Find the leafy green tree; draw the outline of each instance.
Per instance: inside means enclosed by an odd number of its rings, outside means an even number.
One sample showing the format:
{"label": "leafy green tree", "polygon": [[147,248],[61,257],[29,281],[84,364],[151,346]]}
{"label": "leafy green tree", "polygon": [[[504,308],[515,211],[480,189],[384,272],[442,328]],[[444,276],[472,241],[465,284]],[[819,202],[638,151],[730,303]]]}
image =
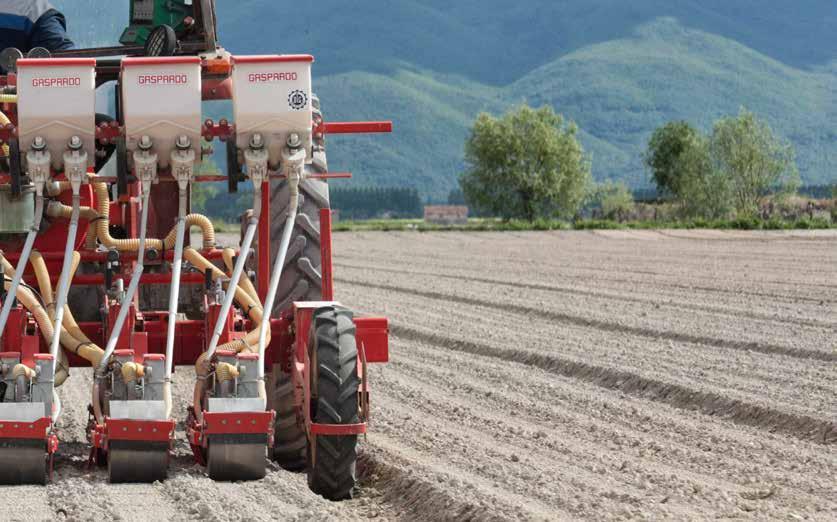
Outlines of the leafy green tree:
{"label": "leafy green tree", "polygon": [[679,158],[676,165],[679,172],[678,191],[678,199],[682,212],[689,217],[701,217],[711,219],[717,219],[727,217],[733,208],[732,200],[731,183],[726,173],[713,169],[709,151],[709,144],[706,138],[698,136],[693,144],[689,146]]}
{"label": "leafy green tree", "polygon": [[767,123],[760,120],[752,113],[742,108],[737,117],[727,117],[720,120],[715,124],[709,143],[709,155],[712,159],[712,170],[721,174],[729,181],[733,205],[739,216],[755,215],[758,211],[760,199],[770,191],[780,194],[795,193],[799,186],[799,175],[795,161],[795,153],[791,144],[776,137]]}
{"label": "leafy green tree", "polygon": [[700,133],[686,121],[673,121],[659,128],[653,133],[650,139],[644,160],[647,167],[651,170],[652,178],[656,185],[660,194],[679,196],[680,181],[683,173],[681,162],[683,157],[690,149],[698,144],[700,137]]}
{"label": "leafy green tree", "polygon": [[479,211],[485,211],[505,219],[520,218],[530,221],[551,215],[572,216],[578,211],[590,181],[590,164],[577,138],[577,127],[572,123],[567,123],[549,107],[534,109],[524,105],[498,118],[484,113],[479,115],[465,146],[466,171],[459,180],[468,203]]}

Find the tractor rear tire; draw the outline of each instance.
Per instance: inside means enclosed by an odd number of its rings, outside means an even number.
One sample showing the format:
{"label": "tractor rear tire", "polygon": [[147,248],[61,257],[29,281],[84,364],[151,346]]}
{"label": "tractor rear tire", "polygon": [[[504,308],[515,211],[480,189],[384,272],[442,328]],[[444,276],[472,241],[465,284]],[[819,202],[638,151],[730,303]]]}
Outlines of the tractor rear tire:
{"label": "tractor rear tire", "polygon": [[290,376],[277,368],[275,373],[276,379],[273,404],[276,414],[273,451],[272,452],[273,460],[283,468],[290,471],[301,471],[305,469],[307,464],[307,451],[308,441],[304,430],[298,418],[294,394],[294,384]]}
{"label": "tractor rear tire", "polygon": [[[330,306],[314,311],[309,339],[309,352],[312,378],[311,387],[311,419],[319,424],[359,424],[358,390],[360,383],[357,367],[357,350],[352,312],[342,307]],[[344,500],[352,497],[356,481],[357,435],[332,436],[314,435],[309,450],[308,484],[311,490],[330,500]]]}
{"label": "tractor rear tire", "polygon": [[[324,180],[308,178],[302,181],[299,186],[300,198],[296,220],[276,297],[273,313],[274,317],[289,309],[294,301],[318,301],[322,299],[322,285],[319,211],[324,208],[330,208],[328,183]],[[271,217],[271,261],[278,256],[279,246],[287,218],[287,211],[290,197],[288,183],[284,180],[272,180],[271,185],[271,199],[270,203]],[[324,141],[313,143],[313,161],[304,168],[308,174],[322,174],[328,171]],[[313,96],[312,103],[315,117],[319,117],[319,100]],[[263,267],[269,271],[273,266]]]}

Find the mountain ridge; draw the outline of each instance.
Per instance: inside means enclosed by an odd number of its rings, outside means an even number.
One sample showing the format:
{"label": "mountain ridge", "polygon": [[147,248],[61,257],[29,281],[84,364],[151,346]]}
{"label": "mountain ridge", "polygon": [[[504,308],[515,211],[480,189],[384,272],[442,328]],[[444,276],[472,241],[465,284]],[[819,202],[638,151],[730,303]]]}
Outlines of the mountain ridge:
{"label": "mountain ridge", "polygon": [[[802,178],[807,183],[833,183],[837,177],[837,138],[832,124],[837,118],[837,39],[831,35],[837,23],[837,5],[830,1],[700,0],[636,0],[627,4],[621,0],[530,0],[524,4],[487,0],[461,0],[455,3],[439,0],[391,0],[384,9],[374,0],[322,0],[315,4],[294,5],[266,0],[218,1],[220,41],[234,53],[307,52],[316,55],[315,84],[328,120],[393,118],[396,132],[391,136],[350,136],[330,138],[330,165],[336,170],[353,170],[358,185],[412,185],[434,200],[444,199],[462,170],[462,149],[471,121],[481,110],[497,114],[519,103],[549,104],[580,126],[582,143],[592,156],[594,176],[599,180],[621,179],[638,188],[650,183],[640,160],[646,140],[655,127],[672,119],[685,119],[707,131],[716,117],[737,113],[742,105],[764,117],[777,133],[796,144]],[[116,40],[128,15],[94,8],[94,0],[55,1],[67,11],[71,33],[82,45]]]}

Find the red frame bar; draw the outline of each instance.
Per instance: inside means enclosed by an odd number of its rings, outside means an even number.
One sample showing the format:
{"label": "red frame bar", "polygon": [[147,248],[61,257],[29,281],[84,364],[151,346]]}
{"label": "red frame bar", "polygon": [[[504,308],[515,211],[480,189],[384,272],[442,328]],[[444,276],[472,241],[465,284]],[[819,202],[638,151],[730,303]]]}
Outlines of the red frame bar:
{"label": "red frame bar", "polygon": [[68,66],[87,66],[96,67],[96,58],[40,58],[36,59],[28,58],[21,58],[16,62],[18,67],[45,67]]}
{"label": "red frame bar", "polygon": [[200,65],[202,62],[199,56],[173,56],[171,57],[126,57],[121,60],[121,64],[123,68],[134,66],[157,65],[189,64]]}
{"label": "red frame bar", "polygon": [[[270,250],[271,232],[270,181],[264,181],[262,187],[261,213],[258,231],[257,258],[257,288],[260,300],[263,304],[266,300],[269,289],[270,273],[272,263],[270,262],[271,254]],[[272,311],[267,311],[268,317],[271,315]]]}
{"label": "red frame bar", "polygon": [[391,121],[369,121],[367,122],[326,122],[322,124],[322,129],[325,134],[344,134],[367,133],[391,133],[393,130],[393,125]]}
{"label": "red frame bar", "polygon": [[[76,274],[72,280],[72,284],[82,286],[90,286],[103,285],[106,277],[102,274]],[[150,285],[164,285],[171,284],[172,280],[171,274],[148,273],[140,276],[140,283]],[[181,284],[194,285],[203,284],[205,281],[204,275],[200,273],[181,273]],[[130,279],[130,276],[124,275],[115,275],[114,280],[122,280],[126,282]],[[54,286],[57,282],[59,277],[56,273],[50,276]]]}
{"label": "red frame bar", "polygon": [[233,56],[231,60],[234,66],[237,63],[247,64],[262,63],[278,63],[301,62],[313,63],[315,58],[311,55],[303,54],[297,54],[295,55],[264,55],[242,56]]}
{"label": "red frame bar", "polygon": [[33,422],[9,421],[0,420],[0,439],[47,439],[47,431],[51,424],[51,417],[43,417]]}
{"label": "red frame bar", "polygon": [[332,249],[332,214],[329,208],[320,209],[321,259],[322,293],[322,299],[326,301],[332,301],[334,297],[333,270]]}
{"label": "red frame bar", "polygon": [[[107,252],[91,251],[87,251],[81,250],[80,254],[82,262],[107,262]],[[219,249],[197,251],[210,260],[215,260],[222,259],[223,254],[223,250]],[[63,252],[41,252],[45,261],[62,261],[64,257]],[[136,253],[128,252],[120,252],[120,261],[124,263],[136,260]],[[16,263],[20,257],[20,252],[4,253],[5,258],[11,263]],[[164,259],[167,261],[172,261],[175,253],[171,250],[164,251]]]}
{"label": "red frame bar", "polygon": [[273,426],[275,415],[274,411],[267,411],[263,412],[203,412],[203,427],[201,431],[203,436],[211,435],[234,434],[264,434],[268,435],[272,434]]}
{"label": "red frame bar", "polygon": [[162,421],[150,420],[119,419],[105,418],[104,431],[106,441],[107,440],[144,441],[155,442],[168,442],[173,439],[176,424],[174,420],[166,420]]}

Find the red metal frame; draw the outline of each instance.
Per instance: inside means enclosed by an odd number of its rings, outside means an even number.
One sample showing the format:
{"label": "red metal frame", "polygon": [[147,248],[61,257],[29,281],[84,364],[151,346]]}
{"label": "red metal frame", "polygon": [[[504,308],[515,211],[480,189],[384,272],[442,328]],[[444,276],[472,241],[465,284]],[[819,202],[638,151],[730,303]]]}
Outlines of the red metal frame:
{"label": "red metal frame", "polygon": [[32,422],[10,421],[0,420],[0,439],[42,439],[46,440],[48,437],[48,430],[51,428],[52,422],[50,417],[44,417]]}
{"label": "red metal frame", "polygon": [[323,300],[330,301],[334,299],[333,271],[332,252],[332,214],[329,208],[320,209],[320,233],[321,261],[322,291],[322,296]]}
{"label": "red metal frame", "polygon": [[[306,429],[310,437],[366,433],[367,422],[348,425],[327,425],[312,423],[309,414],[310,388],[307,337],[314,304],[299,303],[298,307],[271,320],[271,342],[267,349],[267,360],[281,364],[298,385],[298,403],[304,413]],[[188,437],[200,461],[209,435],[235,433],[265,433],[272,439],[274,411],[225,413],[202,412],[202,422],[187,422]],[[132,351],[132,359],[139,361],[164,354],[168,320],[166,311],[139,311],[135,301],[116,348]],[[144,421],[106,418],[101,425],[92,424],[90,435],[94,448],[107,449],[108,440],[172,441],[175,421]],[[205,296],[206,315],[203,319],[179,321],[176,326],[174,365],[194,364],[205,348],[218,306]],[[310,55],[289,55],[206,60],[202,62],[204,99],[230,99],[232,95],[229,75],[234,62],[314,61]],[[362,402],[368,401],[366,362],[384,362],[388,360],[388,324],[385,318],[356,317],[357,339],[364,364],[357,369],[362,379]],[[19,307],[12,312],[0,349],[14,349],[27,364],[32,364],[36,354],[49,351],[30,314]],[[263,301],[267,296],[271,265],[270,183],[266,180],[262,192],[262,211],[259,225],[256,260],[258,265],[257,292]],[[150,237],[161,237],[171,228],[171,217],[165,209],[176,208],[176,192],[163,184],[173,181],[167,169],[161,169],[148,229]],[[68,222],[61,219],[49,219],[49,233],[39,236],[36,249],[42,254],[55,284],[61,266]],[[138,237],[139,205],[138,184],[131,183],[127,194],[110,203],[110,224],[121,226],[130,238]],[[330,209],[320,211],[321,253],[321,271],[323,283],[323,299],[330,301],[335,298],[332,256],[332,218]],[[313,135],[392,132],[392,122],[324,122],[319,119],[312,124]],[[53,452],[58,440],[48,433],[52,421],[45,417],[28,428],[9,428],[0,420],[0,438],[45,438]],[[80,327],[89,338],[101,346],[106,339],[119,307],[109,306],[109,321],[80,323]],[[228,140],[235,138],[235,127],[231,122],[206,120],[201,132],[207,140]],[[89,223],[81,220],[76,246],[84,264],[107,262],[107,252],[87,250],[84,245]],[[236,312],[229,317],[222,341],[241,337],[254,326],[243,314]],[[96,137],[104,145],[124,137],[124,128],[117,122],[97,126]],[[83,271],[74,277],[73,285],[103,286],[104,274]],[[113,279],[128,279],[136,259],[135,253],[123,252],[120,256],[121,270]],[[145,285],[171,284],[171,274],[154,272],[142,275],[141,283]],[[20,245],[16,243],[1,243],[7,261],[18,263]],[[96,207],[96,198],[90,186],[82,190],[82,206]],[[183,273],[180,281],[185,284],[203,284],[202,274]],[[0,140],[7,141],[17,135],[14,125],[0,126]],[[350,178],[351,173],[329,172],[310,176],[317,179]],[[201,250],[202,255],[217,263],[222,256],[222,249]],[[173,260],[173,252],[166,250],[155,261],[147,260],[149,266]],[[161,63],[158,59],[125,59],[122,65]],[[227,180],[221,176],[199,176],[196,182],[214,182]],[[17,77],[11,75],[0,78],[0,84],[14,85]],[[87,364],[75,355],[68,354],[72,366]],[[31,65],[49,65],[51,60],[38,60]],[[14,106],[8,106],[10,119],[15,122]],[[34,282],[31,271],[26,271],[25,282]],[[67,193],[58,198],[66,204],[71,203]],[[113,183],[115,178],[100,177],[97,181]],[[0,183],[9,183],[9,176],[0,176]],[[103,74],[114,73],[111,68],[100,68]],[[272,173],[270,179],[282,178],[279,173]],[[91,60],[84,59],[76,63],[90,64]],[[188,63],[197,63],[195,58],[187,58]],[[19,65],[27,66],[27,60],[20,60]]]}
{"label": "red metal frame", "polygon": [[226,412],[222,413],[204,412],[202,434],[204,436],[226,434],[267,434],[272,435],[275,416],[274,411],[266,411],[264,412]]}
{"label": "red metal frame", "polygon": [[173,442],[176,424],[174,420],[144,420],[122,419],[105,418],[103,429],[103,437],[99,439],[103,449],[107,449],[107,443],[111,440],[140,441],[159,442]]}

